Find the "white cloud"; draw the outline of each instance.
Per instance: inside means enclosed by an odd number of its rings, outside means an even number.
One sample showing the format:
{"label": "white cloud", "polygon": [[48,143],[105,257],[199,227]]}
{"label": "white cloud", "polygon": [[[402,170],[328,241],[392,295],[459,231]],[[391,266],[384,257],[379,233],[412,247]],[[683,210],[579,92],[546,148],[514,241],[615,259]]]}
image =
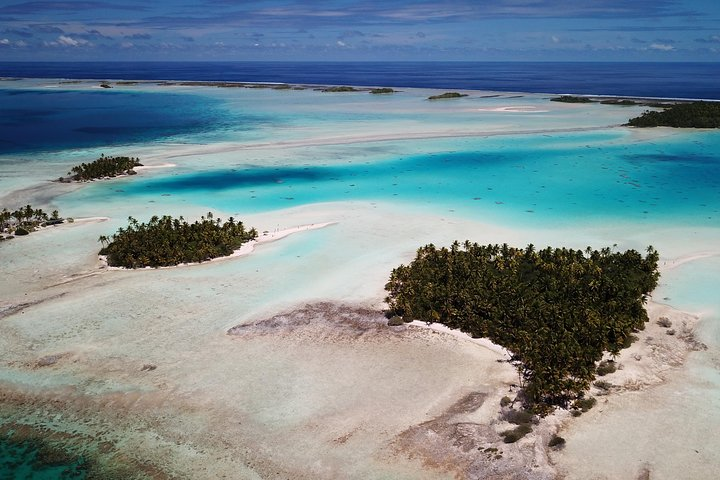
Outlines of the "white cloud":
{"label": "white cloud", "polygon": [[560,42],[560,38],[558,36],[552,35],[551,38],[552,42],[556,44]]}
{"label": "white cloud", "polygon": [[57,43],[62,46],[73,47],[88,45],[90,43],[86,40],[82,39],[75,39],[68,36],[62,35],[57,38]]}
{"label": "white cloud", "polygon": [[121,48],[126,49],[133,48],[134,46],[135,45],[131,42],[123,42],[120,44]]}
{"label": "white cloud", "polygon": [[664,51],[671,51],[675,50],[675,47],[671,45],[658,43],[654,43],[649,46],[649,49],[653,50]]}
{"label": "white cloud", "polygon": [[343,47],[347,46],[348,45],[344,42],[340,40],[338,40],[337,43],[338,46]]}
{"label": "white cloud", "polygon": [[10,40],[6,38],[2,39],[0,39],[0,45],[6,46],[4,45],[10,45]]}

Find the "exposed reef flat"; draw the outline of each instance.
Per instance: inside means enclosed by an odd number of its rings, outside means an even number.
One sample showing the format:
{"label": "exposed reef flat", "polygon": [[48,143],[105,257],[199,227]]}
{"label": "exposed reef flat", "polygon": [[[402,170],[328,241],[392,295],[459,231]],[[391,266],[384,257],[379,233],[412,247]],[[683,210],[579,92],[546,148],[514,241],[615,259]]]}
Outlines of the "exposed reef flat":
{"label": "exposed reef flat", "polygon": [[[26,432],[29,439],[37,432],[91,459],[96,467],[132,478],[202,478],[225,475],[235,478],[266,478],[271,475],[292,478],[360,478],[389,475],[394,478],[551,479],[557,476],[547,441],[561,426],[581,422],[564,411],[536,421],[532,433],[514,444],[504,444],[500,433],[510,427],[500,397],[511,394],[515,373],[501,353],[477,344],[475,339],[414,324],[390,327],[382,311],[367,307],[322,302],[230,327],[225,338],[218,338],[179,357],[170,352],[150,360],[131,352],[123,358],[97,356],[99,352],[55,349],[53,354],[28,352],[23,362],[10,364],[29,379],[48,371],[105,379],[104,386],[95,382],[41,388],[5,383],[2,389],[4,427]],[[687,352],[700,347],[691,338],[693,318],[656,304],[650,309],[653,322],[662,314],[682,328],[681,334],[671,338],[659,325],[650,324],[637,343],[617,360],[621,369],[605,378],[618,386],[602,394],[599,409],[610,408],[626,392],[636,392],[654,384],[681,365]],[[195,386],[177,381],[189,374]],[[111,386],[120,380],[125,386],[120,389]],[[210,347],[212,355],[201,353]],[[38,425],[38,415],[46,419]]]}

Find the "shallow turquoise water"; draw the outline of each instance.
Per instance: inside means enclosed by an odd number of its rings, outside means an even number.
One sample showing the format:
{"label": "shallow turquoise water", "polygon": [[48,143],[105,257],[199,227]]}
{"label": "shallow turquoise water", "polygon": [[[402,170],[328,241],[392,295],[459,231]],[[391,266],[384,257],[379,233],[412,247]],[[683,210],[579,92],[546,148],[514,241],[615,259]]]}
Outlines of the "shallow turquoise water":
{"label": "shallow turquoise water", "polygon": [[628,135],[623,129],[607,132],[507,137],[471,141],[461,151],[433,150],[432,141],[426,143],[429,153],[334,165],[331,159],[318,158],[316,163],[281,166],[243,165],[231,168],[210,168],[199,171],[175,171],[164,175],[136,178],[118,185],[95,184],[62,200],[77,204],[143,202],[173,202],[180,198],[185,202],[227,212],[254,213],[322,202],[358,200],[412,204],[440,211],[454,210],[463,216],[508,224],[543,225],[618,219],[640,222],[663,222],[670,220],[676,224],[720,226],[720,161],[714,152],[720,150],[720,133],[690,132],[680,140],[674,137],[647,142],[627,142]]}

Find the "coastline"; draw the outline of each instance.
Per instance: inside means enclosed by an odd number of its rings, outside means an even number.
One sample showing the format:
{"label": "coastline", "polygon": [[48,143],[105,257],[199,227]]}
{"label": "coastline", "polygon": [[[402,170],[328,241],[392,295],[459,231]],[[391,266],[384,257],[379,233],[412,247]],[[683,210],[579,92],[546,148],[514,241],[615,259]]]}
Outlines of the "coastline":
{"label": "coastline", "polygon": [[[621,410],[627,399],[656,391],[686,373],[688,352],[686,339],[701,319],[652,302],[653,316],[670,315],[680,333],[670,336],[653,322],[622,361],[628,366],[606,378],[614,385],[595,408],[578,419],[553,418],[515,446],[502,446],[504,458],[497,461],[485,449],[498,448],[497,433],[508,426],[497,418],[500,399],[517,377],[502,361],[504,352],[455,332],[410,325],[394,332],[376,318],[385,275],[424,242],[444,244],[462,235],[484,241],[507,241],[514,244],[625,245],[640,249],[653,234],[663,243],[667,273],[717,257],[712,237],[682,226],[641,225],[623,231],[622,226],[544,231],[481,223],[451,212],[439,213],[418,203],[414,213],[371,198],[254,213],[246,224],[301,225],[278,229],[232,255],[246,255],[256,246],[301,231],[337,224],[313,238],[268,245],[269,255],[250,256],[245,262],[209,261],[190,268],[149,269],[138,283],[136,275],[97,275],[95,223],[87,221],[85,235],[30,237],[29,251],[7,250],[15,288],[8,294],[18,308],[4,315],[0,348],[8,358],[0,376],[10,418],[73,437],[72,431],[87,427],[116,458],[135,459],[134,465],[151,465],[158,476],[184,473],[192,478],[224,475],[258,478],[280,473],[293,478],[439,478],[459,475],[474,479],[502,466],[522,478],[553,478],[584,457],[573,450],[571,437],[567,451],[546,453],[549,436],[562,426],[573,433],[579,424],[602,427],[603,413]],[[310,138],[306,140],[178,147],[149,158],[167,165],[167,159],[215,152],[239,155],[245,150],[266,150],[366,143],[426,138],[382,131],[373,134]],[[230,325],[263,325],[244,336],[225,335]],[[357,310],[377,320],[366,327],[353,324]],[[34,413],[41,411],[61,416],[45,425]],[[158,208],[144,199],[133,206],[145,212]],[[668,132],[654,131],[641,136],[653,138]],[[323,301],[334,303],[325,310],[316,306]],[[67,201],[50,195],[50,201]],[[65,256],[68,264],[56,265]]]}
{"label": "coastline", "polygon": [[109,271],[130,271],[153,270],[174,269],[180,267],[185,267],[203,265],[212,262],[217,262],[248,255],[254,251],[257,246],[279,240],[296,233],[324,228],[335,224],[338,222],[324,222],[326,223],[308,224],[271,232],[266,231],[259,235],[257,239],[246,242],[239,248],[229,255],[210,259],[205,262],[181,263],[177,265],[170,266],[137,268],[137,269],[122,267],[108,266],[106,255],[99,255],[99,259],[100,269],[105,269]]}
{"label": "coastline", "polygon": [[[99,89],[101,83],[129,87],[155,85],[171,87],[271,88],[286,87],[301,89],[324,89],[347,86],[354,87],[364,93],[376,88],[393,88],[397,91],[412,89],[421,89],[437,91],[458,90],[474,92],[495,92],[508,95],[520,95],[530,93],[540,95],[573,95],[602,100],[613,99],[647,101],[677,101],[681,102],[704,101],[720,101],[720,99],[701,96],[653,95],[624,94],[619,92],[577,91],[563,87],[552,90],[493,89],[484,86],[420,84],[399,84],[395,81],[389,82],[359,82],[355,79],[347,81],[329,81],[324,82],[300,81],[296,77],[282,81],[257,80],[246,78],[228,78],[228,72],[224,72],[226,79],[214,79],[202,80],[167,76],[162,78],[145,78],[109,75],[69,77],[47,75],[37,76],[29,75],[0,77],[0,81],[10,82],[28,80],[57,81],[69,86],[86,83],[94,83],[93,87]],[[520,64],[530,65],[534,62],[514,62]],[[570,62],[575,66],[583,62]]]}

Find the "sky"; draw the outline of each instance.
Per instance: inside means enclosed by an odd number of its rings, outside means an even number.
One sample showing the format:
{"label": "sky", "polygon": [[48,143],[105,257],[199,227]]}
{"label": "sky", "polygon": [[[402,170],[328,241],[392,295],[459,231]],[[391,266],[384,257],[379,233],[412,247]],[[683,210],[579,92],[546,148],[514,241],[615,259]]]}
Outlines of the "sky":
{"label": "sky", "polygon": [[312,0],[113,0],[95,1],[55,0],[24,1],[0,0],[0,61],[228,60],[243,61],[442,61],[720,61],[720,0]]}

